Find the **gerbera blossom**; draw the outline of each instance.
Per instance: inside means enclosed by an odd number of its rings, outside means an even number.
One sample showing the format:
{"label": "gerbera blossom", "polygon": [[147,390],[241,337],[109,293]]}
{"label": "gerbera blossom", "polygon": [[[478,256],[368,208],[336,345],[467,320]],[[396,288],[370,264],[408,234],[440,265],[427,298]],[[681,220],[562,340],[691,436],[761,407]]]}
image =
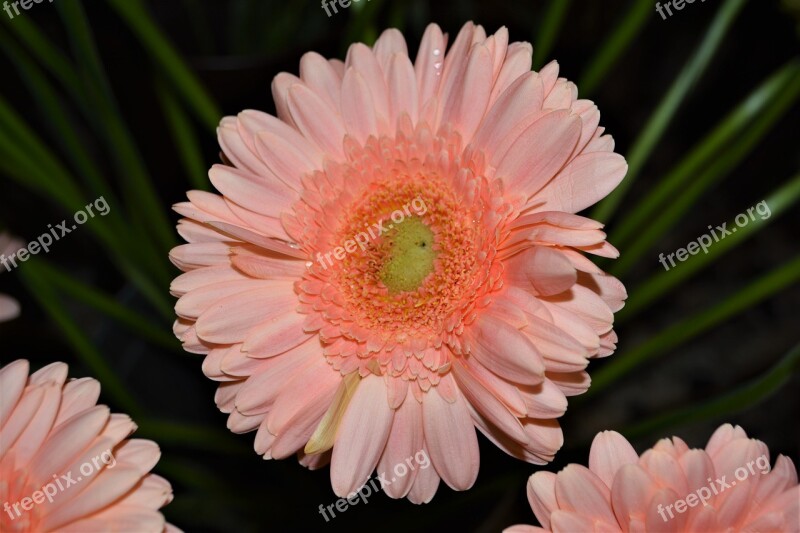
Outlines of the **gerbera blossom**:
{"label": "gerbera blossom", "polygon": [[[20,307],[18,302],[13,298],[4,294],[0,294],[0,322],[4,322],[16,318],[20,312]],[[14,253],[22,247],[22,243],[5,232],[0,232],[0,255],[9,256]],[[2,268],[0,272],[6,269]]]}
{"label": "gerbera blossom", "polygon": [[172,500],[171,486],[165,479],[149,473],[160,457],[159,447],[153,441],[127,438],[137,427],[126,414],[110,413],[108,406],[96,405],[100,392],[100,383],[90,377],[67,381],[68,366],[60,362],[51,364],[30,375],[28,360],[17,360],[0,369],[0,501],[4,505],[0,515],[0,532],[87,532],[126,531],[149,532],[176,531],[158,510]]}
{"label": "gerbera blossom", "polygon": [[768,447],[762,442],[748,437],[742,427],[725,424],[717,429],[704,449],[690,449],[681,438],[663,439],[639,457],[626,438],[613,431],[600,432],[594,439],[589,456],[589,468],[572,463],[558,473],[538,472],[530,477],[527,489],[530,505],[543,528],[523,525],[506,528],[507,533],[598,531],[611,532],[633,531],[716,532],[747,531],[796,532],[800,526],[800,488],[794,464],[788,457],[780,455],[771,469]]}
{"label": "gerbera blossom", "polygon": [[510,455],[539,465],[550,461],[563,442],[557,418],[566,411],[568,396],[583,393],[589,387],[588,359],[612,354],[616,340],[611,323],[627,294],[619,281],[597,269],[581,252],[617,257],[597,222],[574,214],[606,196],[622,180],[627,165],[599,124],[599,112],[592,102],[576,99],[576,85],[558,77],[557,63],[532,73],[530,44],[509,42],[506,28],[487,38],[483,28],[467,22],[445,55],[447,38],[436,24],[428,26],[413,64],[400,31],[387,29],[372,48],[360,43],[351,46],[344,62],[307,52],[300,61],[300,76],[279,73],[272,86],[278,117],[250,110],[223,119],[217,133],[227,164],[214,166],[208,175],[221,195],[194,191],[174,209],[184,216],[177,230],[190,243],[173,249],[171,259],[184,272],[171,286],[177,301],[175,331],[187,351],[205,354],[203,372],[221,383],[215,399],[233,432],[256,431],[255,450],[266,458],[285,458],[298,451],[301,463],[313,469],[331,462],[332,489],[342,497],[366,483],[372,471],[387,472],[418,452],[428,453],[434,468],[415,471],[384,488],[391,497],[427,503],[442,479],[455,490],[468,489],[476,479],[480,460],[475,427]]}

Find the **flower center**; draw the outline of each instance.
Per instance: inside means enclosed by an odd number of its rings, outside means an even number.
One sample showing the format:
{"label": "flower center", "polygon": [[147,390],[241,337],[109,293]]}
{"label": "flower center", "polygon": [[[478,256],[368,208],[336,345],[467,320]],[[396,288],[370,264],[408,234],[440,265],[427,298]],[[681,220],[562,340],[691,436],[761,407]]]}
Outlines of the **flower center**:
{"label": "flower center", "polygon": [[380,278],[391,293],[414,291],[421,285],[423,281],[434,269],[434,263],[437,253],[433,248],[434,234],[422,220],[416,217],[403,220],[391,228],[384,239],[383,246],[387,248],[386,252],[388,259],[381,269]]}
{"label": "flower center", "polygon": [[294,207],[293,228],[311,258],[303,281],[296,285],[300,299],[299,312],[310,315],[307,330],[318,328],[325,355],[334,368],[346,376],[357,369],[362,377],[369,373],[388,374],[420,382],[420,390],[429,390],[449,368],[449,353],[463,353],[465,348],[460,338],[465,326],[474,320],[478,309],[490,305],[492,293],[503,288],[503,269],[496,247],[507,236],[506,221],[515,214],[513,205],[505,199],[502,184],[491,176],[482,152],[464,151],[458,134],[445,129],[435,136],[424,123],[414,131],[409,123],[399,125],[396,137],[370,137],[363,146],[346,138],[346,162],[327,162],[325,168],[308,177],[304,194]]}

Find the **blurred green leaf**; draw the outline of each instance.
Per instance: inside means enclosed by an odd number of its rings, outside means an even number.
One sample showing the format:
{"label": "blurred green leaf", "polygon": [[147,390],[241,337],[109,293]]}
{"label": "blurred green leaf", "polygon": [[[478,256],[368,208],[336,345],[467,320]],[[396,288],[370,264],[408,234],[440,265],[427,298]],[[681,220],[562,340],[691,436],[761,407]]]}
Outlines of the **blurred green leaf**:
{"label": "blurred green leaf", "polygon": [[567,13],[571,4],[571,0],[550,0],[540,24],[538,28],[537,34],[533,40],[535,44],[532,65],[534,70],[538,70],[543,66],[555,43],[557,37],[563,25]]}
{"label": "blurred green leaf", "polygon": [[665,96],[649,119],[629,151],[627,157],[629,168],[626,177],[612,193],[596,206],[591,215],[594,220],[605,221],[610,219],[625,194],[633,183],[655,147],[674,117],[689,91],[703,73],[747,0],[726,0],[719,8],[709,29],[702,41]]}
{"label": "blurred green leaf", "polygon": [[698,313],[691,315],[656,334],[643,343],[616,355],[592,376],[592,385],[588,392],[579,398],[581,402],[593,397],[607,388],[634,369],[662,354],[666,353],[715,326],[799,281],[800,281],[800,255],[746,286],[722,301]]}
{"label": "blurred green leaf", "polygon": [[609,272],[617,276],[623,276],[635,266],[637,261],[661,239],[695,204],[698,198],[720,179],[727,175],[757,146],[760,141],[772,128],[775,123],[784,116],[786,111],[800,96],[800,76],[796,71],[789,84],[779,91],[765,109],[757,115],[755,121],[746,128],[727,145],[724,150],[711,160],[711,164],[698,175],[691,176],[691,181],[683,186],[679,194],[673,194],[667,203],[663,205],[654,218],[648,221],[645,231],[641,231],[629,245],[624,247],[620,259],[609,268]]}
{"label": "blurred green leaf", "polygon": [[706,254],[696,256],[690,261],[681,264],[679,268],[675,268],[665,272],[661,270],[630,292],[630,296],[623,309],[616,314],[615,321],[618,325],[624,323],[645,308],[706,266],[713,263],[724,254],[733,249],[767,226],[789,208],[797,203],[800,198],[800,173],[764,200],[770,208],[770,216],[765,219],[760,218],[752,221],[738,230],[712,246]]}
{"label": "blurred green leaf", "polygon": [[633,0],[629,9],[614,29],[610,33],[587,68],[578,86],[582,99],[594,92],[596,88],[617,60],[628,47],[641,30],[653,12],[653,5],[647,1]]}
{"label": "blurred green leaf", "polygon": [[737,106],[703,139],[696,144],[695,148],[678,163],[640,202],[636,202],[610,233],[609,240],[619,247],[624,247],[632,236],[640,234],[647,223],[664,205],[671,202],[675,196],[679,195],[687,182],[712,160],[729,156],[723,151],[757,117],[770,107],[784,108],[792,103],[794,99],[784,94],[787,89],[796,97],[797,91],[791,92],[791,81],[800,77],[800,62],[793,60],[768,78]]}
{"label": "blurred green leaf", "polygon": [[[20,71],[27,86],[37,101],[49,127],[53,129],[54,137],[63,147],[63,151],[70,159],[96,198],[103,197],[110,206],[122,206],[116,195],[106,182],[98,167],[88,153],[83,143],[79,142],[79,137],[73,126],[73,119],[67,115],[66,107],[39,68],[24,51],[20,50],[10,57]],[[135,239],[126,238],[131,232],[129,225],[124,222],[123,212],[115,208],[104,219],[104,224],[110,225],[116,241],[123,242],[128,241],[128,246],[136,248],[139,252],[139,257],[148,257],[150,261],[142,262],[145,267],[157,263],[164,263],[163,256],[159,257],[143,235]],[[65,182],[61,181],[61,185],[52,185],[52,196],[61,197]],[[0,30],[0,45],[11,46],[10,39]],[[80,187],[73,182],[70,187],[76,191]],[[48,159],[55,159],[48,151]],[[82,192],[75,195],[86,197]],[[42,144],[43,151],[48,149]],[[56,175],[65,174],[59,171]],[[41,192],[47,192],[45,187]]]}
{"label": "blurred green leaf", "polygon": [[371,0],[362,6],[362,9],[348,11],[349,20],[342,44],[342,53],[344,58],[351,43],[362,42],[370,46],[374,43],[378,36],[378,32],[375,21],[379,11],[383,5],[383,0]]}
{"label": "blurred green leaf", "polygon": [[[105,128],[107,148],[112,155],[125,190],[125,201],[129,218],[139,222],[132,227],[149,228],[152,234],[140,236],[148,243],[159,242],[166,258],[166,250],[177,244],[173,229],[166,216],[132,136],[124,122],[95,45],[92,32],[80,3],[66,2],[56,5],[64,19],[67,31],[77,56],[81,58],[80,66],[85,75],[87,90],[92,97],[96,111],[103,117],[102,123]],[[153,266],[162,283],[168,283],[171,276],[165,260],[155,262]]]}
{"label": "blurred green leaf", "polygon": [[95,378],[102,383],[103,392],[107,394],[118,407],[133,418],[140,418],[142,414],[141,408],[116,374],[106,362],[98,350],[86,336],[67,310],[63,306],[55,293],[42,274],[38,258],[34,257],[18,270],[23,281],[31,293],[53,322],[63,333],[68,343],[72,346],[80,360],[90,371]]}
{"label": "blurred green leaf", "polygon": [[[57,141],[62,145],[64,154],[69,157],[96,197],[103,196],[111,205],[120,205],[113,192],[105,181],[100,171],[92,160],[83,144],[79,142],[73,124],[73,120],[66,113],[67,108],[50,83],[37,66],[27,55],[24,51],[19,50],[14,54],[9,54],[9,58],[19,70],[26,85],[33,94]],[[9,50],[14,46],[10,38],[4,32],[0,30],[0,46]]]}
{"label": "blurred green leaf", "polygon": [[163,420],[152,418],[145,418],[137,422],[141,436],[151,438],[163,445],[178,445],[204,451],[227,453],[250,453],[250,448],[231,434],[216,427],[211,428],[203,426],[195,425],[173,420]]}
{"label": "blurred green leaf", "polygon": [[42,192],[47,192],[55,202],[66,206],[73,211],[84,207],[84,199],[76,180],[72,178],[63,165],[49,149],[34,133],[23,120],[0,95],[0,134],[4,137],[0,149],[6,156],[25,166],[29,169],[36,168],[32,177]]}
{"label": "blurred green leaf", "polygon": [[50,285],[75,299],[92,307],[103,313],[135,333],[159,346],[177,353],[184,354],[177,339],[169,333],[168,325],[160,324],[154,324],[94,287],[75,279],[71,276],[49,265],[43,258],[38,261],[38,275],[42,276]]}
{"label": "blurred green leaf", "polygon": [[24,17],[18,17],[12,22],[0,16],[8,24],[8,28],[27,46],[30,51],[47,69],[50,73],[54,75],[86,115],[91,115],[91,105],[84,91],[83,83],[69,58],[55,46],[49,40],[35,25]]}
{"label": "blurred green leaf", "polygon": [[670,428],[685,426],[695,422],[713,419],[718,420],[754,407],[771,397],[787,384],[794,374],[800,372],[800,345],[797,345],[771,368],[760,376],[730,392],[705,402],[666,412],[620,431],[630,440],[652,434],[659,434]]}
{"label": "blurred green leaf", "polygon": [[[0,97],[0,169],[24,187],[30,188],[45,196],[68,212],[76,212],[85,208],[86,199],[67,170],[41,141]],[[90,224],[85,225],[110,252],[110,256],[114,259],[121,270],[142,292],[165,317],[173,317],[172,305],[165,296],[162,289],[154,285],[149,277],[141,272],[139,266],[129,257],[133,249],[125,246],[125,241],[115,237],[108,224]]]}
{"label": "blurred green leaf", "polygon": [[170,90],[163,83],[157,82],[157,92],[168,123],[190,182],[195,189],[202,190],[209,190],[209,181],[207,175],[208,166],[205,162],[194,131],[188,117]]}
{"label": "blurred green leaf", "polygon": [[155,59],[167,78],[171,80],[178,92],[185,98],[187,103],[210,130],[215,130],[222,116],[220,111],[202,85],[180,57],[166,37],[153,21],[140,0],[106,0],[128,24],[150,54]]}

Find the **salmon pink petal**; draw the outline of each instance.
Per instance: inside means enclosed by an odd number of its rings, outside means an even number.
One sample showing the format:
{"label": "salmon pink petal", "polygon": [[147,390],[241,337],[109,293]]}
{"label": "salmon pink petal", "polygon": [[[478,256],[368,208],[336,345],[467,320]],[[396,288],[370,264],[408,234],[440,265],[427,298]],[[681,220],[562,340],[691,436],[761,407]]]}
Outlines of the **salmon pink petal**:
{"label": "salmon pink petal", "polygon": [[[224,296],[201,314],[197,320],[197,333],[201,338],[210,342],[223,344],[243,341],[253,327],[272,317],[276,317],[289,311],[295,303],[291,297],[292,292],[290,284],[277,282],[263,282],[265,286],[252,285],[249,290],[245,290],[229,296]],[[269,308],[263,305],[268,301]]]}
{"label": "salmon pink petal", "polygon": [[594,204],[606,196],[621,182],[627,171],[627,164],[622,156],[614,153],[605,151],[596,153],[589,153],[576,156],[548,185],[530,198],[528,205],[541,205],[540,209],[563,211],[569,213],[576,213]]}
{"label": "salmon pink petal", "polygon": [[0,294],[0,322],[11,320],[19,316],[20,310],[18,302],[14,299],[4,294]]}
{"label": "salmon pink petal", "polygon": [[307,340],[310,335],[301,329],[306,316],[292,311],[281,316],[262,322],[256,327],[256,331],[245,338],[242,350],[255,357],[271,357],[285,352],[299,345]]}
{"label": "salmon pink petal", "polygon": [[[413,503],[418,504],[427,503],[431,501],[437,490],[440,483],[440,478],[435,468],[428,464],[428,467],[419,469],[417,473],[407,499]],[[425,446],[423,445],[422,451],[426,456],[430,456]]]}
{"label": "salmon pink petal", "polygon": [[487,114],[479,128],[474,141],[477,145],[486,146],[487,151],[494,158],[489,161],[494,166],[498,166],[513,143],[536,119],[542,116],[541,105],[543,98],[543,88],[540,77],[534,72],[528,72],[515,80],[498,98]]}
{"label": "salmon pink petal", "polygon": [[561,510],[553,512],[550,519],[551,525],[551,529],[553,533],[573,533],[579,531],[583,532],[588,531],[594,531],[594,523],[589,519],[577,513]]}
{"label": "salmon pink petal", "polygon": [[29,369],[29,363],[25,360],[17,360],[5,366],[0,369],[0,425],[5,424],[19,400],[25,387],[27,381]]}
{"label": "salmon pink petal", "polygon": [[334,447],[331,462],[331,480],[334,491],[339,497],[345,497],[360,488],[369,478],[377,464],[391,430],[394,413],[389,407],[386,401],[386,390],[384,380],[375,376],[369,376],[361,381],[343,417],[337,433],[337,443]]}
{"label": "salmon pink petal", "polygon": [[424,106],[437,92],[441,78],[447,38],[436,24],[429,24],[424,33],[415,63],[415,71],[418,87],[420,107]]}
{"label": "salmon pink petal", "polygon": [[538,191],[548,183],[564,165],[574,149],[580,134],[580,119],[566,111],[555,111],[541,117],[523,132],[514,143],[498,166],[497,173],[511,190]]}
{"label": "salmon pink petal", "polygon": [[555,486],[556,499],[560,509],[588,514],[609,524],[615,521],[611,506],[611,491],[605,483],[588,469],[579,465],[572,464],[568,466],[557,475]]}
{"label": "salmon pink petal", "polygon": [[339,104],[340,96],[342,91],[341,84],[342,80],[333,67],[325,58],[315,52],[308,52],[301,57],[299,67],[300,73],[300,77],[305,84],[317,94],[321,96],[333,109],[337,109]]}
{"label": "salmon pink petal", "polygon": [[[544,364],[533,343],[523,333],[505,323],[490,316],[486,316],[476,325],[473,339],[475,344],[471,353],[485,366],[499,376],[512,382],[529,385],[534,385],[542,381],[544,372]],[[505,344],[497,345],[491,341],[498,335],[505,339]]]}
{"label": "salmon pink petal", "polygon": [[491,390],[482,383],[458,362],[453,365],[453,374],[459,386],[459,390],[463,393],[465,397],[482,415],[499,429],[515,440],[524,442],[528,439],[517,417],[495,396]]}
{"label": "salmon pink petal", "polygon": [[[387,472],[390,476],[397,464],[405,464],[406,459],[413,457],[423,449],[422,407],[413,397],[412,393],[407,388],[407,397],[400,407],[396,410],[386,446],[377,466],[378,474]],[[407,496],[417,476],[418,468],[410,471],[405,476],[399,477],[392,483],[383,487],[387,494],[394,498],[402,498]],[[429,463],[426,468],[431,468]]]}
{"label": "salmon pink petal", "polygon": [[[532,47],[530,43],[524,42],[515,42],[508,44],[505,59],[496,77],[494,87],[490,99],[490,106],[494,105],[500,95],[504,92],[520,77],[530,72],[532,64]],[[541,108],[540,103],[537,107]]]}
{"label": "salmon pink petal", "polygon": [[364,144],[369,136],[378,130],[378,118],[375,112],[369,87],[361,74],[353,68],[349,68],[346,72],[342,84],[341,105],[343,120],[348,133],[356,139],[359,143]]}
{"label": "salmon pink petal", "polygon": [[433,387],[423,406],[423,423],[425,434],[425,440],[430,450],[432,462],[437,472],[448,485],[457,490],[465,490],[471,487],[477,477],[479,465],[479,455],[477,437],[462,394],[456,394],[456,401],[452,403],[445,401]]}
{"label": "salmon pink petal", "polygon": [[321,149],[337,156],[342,156],[342,142],[345,132],[340,116],[315,93],[308,88],[301,84],[293,84],[288,91],[288,106],[293,119],[301,133]]}
{"label": "salmon pink petal", "polygon": [[614,478],[619,469],[628,464],[635,464],[638,460],[638,455],[628,441],[618,433],[613,431],[604,431],[596,435],[592,443],[589,458],[589,467],[610,489],[613,484]]}
{"label": "salmon pink petal", "polygon": [[407,55],[395,54],[390,59],[387,71],[387,80],[390,102],[390,124],[397,123],[405,113],[412,122],[417,122],[419,114],[419,99],[413,66]]}
{"label": "salmon pink petal", "polygon": [[555,492],[556,474],[550,472],[542,471],[534,474],[529,478],[527,485],[527,495],[529,503],[537,518],[545,528],[550,528],[550,515],[559,508]]}

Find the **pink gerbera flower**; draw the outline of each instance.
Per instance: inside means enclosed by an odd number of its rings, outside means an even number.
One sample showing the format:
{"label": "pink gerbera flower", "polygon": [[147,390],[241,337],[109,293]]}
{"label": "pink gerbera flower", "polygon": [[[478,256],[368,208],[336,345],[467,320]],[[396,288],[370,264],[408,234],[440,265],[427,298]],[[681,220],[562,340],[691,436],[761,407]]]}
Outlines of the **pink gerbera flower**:
{"label": "pink gerbera flower", "polygon": [[110,414],[108,407],[96,404],[100,391],[100,383],[89,377],[66,382],[68,367],[63,363],[53,363],[30,375],[27,360],[18,360],[0,369],[0,501],[3,507],[0,517],[0,532],[44,532],[51,531],[80,532],[130,531],[145,532],[175,531],[158,510],[173,499],[170,484],[161,477],[149,473],[160,457],[159,447],[152,441],[127,438],[137,427],[126,414]]}
{"label": "pink gerbera flower", "polygon": [[780,455],[770,470],[769,450],[763,442],[748,438],[742,427],[725,424],[718,428],[704,449],[690,449],[681,438],[663,439],[639,457],[625,438],[613,431],[600,432],[595,438],[591,448],[588,468],[572,463],[558,473],[538,472],[531,476],[528,485],[528,498],[535,515],[544,528],[522,525],[505,529],[507,533],[598,531],[610,532],[623,531],[653,532],[657,531],[718,532],[746,531],[751,532],[795,532],[800,530],[800,487],[792,459]]}
{"label": "pink gerbera flower", "polygon": [[[0,294],[0,322],[4,322],[16,318],[19,314],[20,310],[19,303],[13,298],[4,294]],[[22,247],[22,243],[5,232],[0,232],[0,254],[3,256],[9,256]],[[3,268],[0,272],[7,269]]]}
{"label": "pink gerbera flower", "polygon": [[218,137],[228,164],[212,167],[209,178],[223,196],[195,191],[175,209],[184,216],[178,231],[190,243],[173,249],[171,259],[184,273],[171,286],[177,301],[175,331],[188,351],[206,354],[203,371],[222,383],[215,398],[234,432],[257,430],[254,449],[267,458],[284,458],[298,451],[302,464],[317,468],[330,460],[333,490],[342,497],[358,489],[376,468],[385,472],[421,451],[429,454],[434,468],[418,469],[384,487],[389,496],[427,503],[442,480],[457,491],[469,488],[476,478],[480,461],[475,427],[511,455],[539,465],[550,461],[563,442],[557,419],[565,412],[568,397],[588,388],[587,359],[612,354],[616,340],[611,321],[627,295],[621,283],[596,268],[581,252],[617,257],[597,222],[574,214],[606,196],[622,180],[627,165],[599,124],[599,114],[592,102],[576,99],[576,85],[558,77],[557,63],[532,73],[530,44],[509,42],[506,28],[487,38],[483,28],[467,23],[445,55],[447,38],[435,24],[427,28],[414,64],[400,32],[388,29],[372,47],[354,43],[343,62],[308,53],[301,58],[300,77],[281,72],[272,83],[278,118],[252,110],[222,120]]}

